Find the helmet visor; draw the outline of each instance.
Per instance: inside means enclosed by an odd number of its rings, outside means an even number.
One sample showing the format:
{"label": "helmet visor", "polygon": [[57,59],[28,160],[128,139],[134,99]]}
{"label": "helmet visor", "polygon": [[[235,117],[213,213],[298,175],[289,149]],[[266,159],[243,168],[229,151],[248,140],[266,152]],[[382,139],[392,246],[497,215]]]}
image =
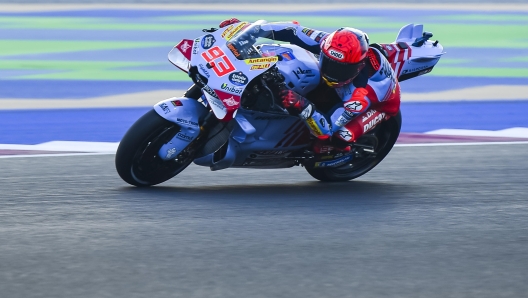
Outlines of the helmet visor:
{"label": "helmet visor", "polygon": [[365,64],[363,60],[357,63],[345,63],[336,61],[331,59],[322,52],[321,51],[320,62],[320,70],[322,75],[324,79],[330,83],[335,83],[337,84],[345,82],[349,82],[358,75],[360,71],[364,68]]}

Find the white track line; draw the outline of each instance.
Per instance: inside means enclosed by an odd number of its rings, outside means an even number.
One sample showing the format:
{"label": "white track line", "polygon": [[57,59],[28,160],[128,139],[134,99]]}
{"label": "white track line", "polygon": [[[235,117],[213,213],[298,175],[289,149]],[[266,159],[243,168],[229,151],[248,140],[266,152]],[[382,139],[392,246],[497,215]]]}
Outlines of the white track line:
{"label": "white track line", "polygon": [[[499,145],[509,145],[524,144],[528,144],[528,141],[519,141],[517,142],[483,142],[461,143],[439,143],[405,144],[395,144],[394,148],[395,147],[424,147],[447,146],[476,146]],[[100,152],[78,153],[70,153],[46,154],[24,155],[7,155],[1,156],[0,154],[0,159],[11,158],[37,157],[59,157],[80,156],[103,155],[113,155],[116,153],[107,151],[105,152]]]}
{"label": "white track line", "polygon": [[493,145],[502,145],[523,144],[528,144],[528,141],[510,141],[508,142],[477,142],[455,143],[426,143],[418,144],[420,143],[412,144],[395,144],[394,147],[423,147],[444,146],[472,146]]}

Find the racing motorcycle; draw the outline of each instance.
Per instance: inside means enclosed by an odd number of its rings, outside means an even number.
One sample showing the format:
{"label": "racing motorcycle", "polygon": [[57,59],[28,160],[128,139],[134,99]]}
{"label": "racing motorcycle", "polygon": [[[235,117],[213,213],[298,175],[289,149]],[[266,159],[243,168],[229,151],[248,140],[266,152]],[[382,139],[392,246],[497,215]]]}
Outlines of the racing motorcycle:
{"label": "racing motorcycle", "polygon": [[[360,177],[372,169],[387,156],[399,136],[401,125],[401,115],[372,120],[380,123],[364,123],[378,125],[351,145],[352,151],[345,153],[314,154],[311,150],[313,140],[306,125],[299,117],[290,115],[281,105],[281,100],[278,95],[281,90],[288,88],[310,99],[310,94],[321,85],[317,56],[295,45],[258,43],[268,36],[257,35],[265,21],[260,21],[253,23],[242,22],[220,29],[203,29],[206,34],[193,40],[183,39],[168,54],[169,62],[188,74],[194,83],[182,97],[174,97],[159,102],[131,126],[119,144],[115,159],[116,171],[125,182],[137,186],[151,186],[171,179],[192,163],[215,170],[230,168],[251,168],[264,169],[303,166],[311,176],[322,181],[345,181]],[[422,25],[409,24],[400,29],[395,42],[388,44],[370,44],[385,55],[400,82],[430,72],[443,54],[443,47],[436,41],[431,41],[432,33],[424,32]]]}

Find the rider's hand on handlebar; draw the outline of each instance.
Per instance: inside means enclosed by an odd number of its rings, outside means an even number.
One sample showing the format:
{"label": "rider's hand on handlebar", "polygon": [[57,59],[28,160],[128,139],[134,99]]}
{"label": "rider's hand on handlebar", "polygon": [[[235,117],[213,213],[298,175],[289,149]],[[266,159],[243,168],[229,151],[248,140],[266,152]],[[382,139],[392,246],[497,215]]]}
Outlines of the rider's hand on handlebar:
{"label": "rider's hand on handlebar", "polygon": [[309,106],[309,101],[307,100],[299,94],[291,90],[282,90],[279,95],[281,96],[283,106],[287,109],[292,109],[296,110],[300,113],[308,104]]}
{"label": "rider's hand on handlebar", "polygon": [[233,18],[229,19],[222,21],[219,25],[220,28],[227,27],[225,26],[231,25],[237,23],[238,23],[241,21],[236,18]]}

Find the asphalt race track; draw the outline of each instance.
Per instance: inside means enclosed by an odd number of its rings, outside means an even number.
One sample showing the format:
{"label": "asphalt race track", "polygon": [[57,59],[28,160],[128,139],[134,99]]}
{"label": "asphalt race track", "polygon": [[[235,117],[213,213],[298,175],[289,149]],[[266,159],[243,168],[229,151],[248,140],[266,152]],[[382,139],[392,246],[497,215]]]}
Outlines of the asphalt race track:
{"label": "asphalt race track", "polygon": [[440,297],[525,297],[528,292],[528,251],[527,152],[528,144],[490,145],[480,146],[397,147],[378,167],[356,181],[332,184],[316,182],[301,168],[265,171],[233,169],[215,172],[194,165],[169,182],[148,189],[132,188],[119,179],[113,167],[113,155],[0,159],[2,190],[0,204],[0,291],[2,297]]}

